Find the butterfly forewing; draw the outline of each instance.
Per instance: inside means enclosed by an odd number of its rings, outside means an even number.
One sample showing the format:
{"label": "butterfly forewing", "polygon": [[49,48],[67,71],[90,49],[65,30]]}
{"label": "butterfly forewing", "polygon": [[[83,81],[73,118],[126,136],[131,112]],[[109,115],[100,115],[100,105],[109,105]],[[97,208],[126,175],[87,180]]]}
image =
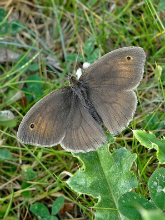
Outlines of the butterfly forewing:
{"label": "butterfly forewing", "polygon": [[80,79],[87,83],[90,88],[99,88],[103,89],[104,88],[115,91],[122,90],[131,90],[135,88],[139,83],[142,78],[143,74],[145,59],[145,54],[142,48],[138,47],[125,47],[113,51],[108,53],[102,57],[88,68],[85,72]]}
{"label": "butterfly forewing", "polygon": [[55,91],[49,94],[42,99],[33,106],[26,115],[22,121],[19,127],[17,135],[20,141],[24,143],[42,146],[51,146],[55,145],[61,141],[65,135],[68,116],[70,112],[71,106],[71,91],[70,87],[65,87],[63,88]]}

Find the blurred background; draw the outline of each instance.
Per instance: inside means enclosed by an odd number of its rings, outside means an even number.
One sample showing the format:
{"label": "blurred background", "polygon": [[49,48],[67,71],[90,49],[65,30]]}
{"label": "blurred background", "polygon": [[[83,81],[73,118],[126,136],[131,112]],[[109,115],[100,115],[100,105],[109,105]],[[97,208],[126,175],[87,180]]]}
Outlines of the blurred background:
{"label": "blurred background", "polygon": [[[50,92],[68,84],[68,74],[75,74],[78,68],[82,68],[84,62],[92,63],[106,53],[118,48],[126,46],[141,46],[147,54],[144,77],[136,92],[138,97],[138,107],[133,121],[126,130],[119,134],[111,149],[125,147],[138,154],[138,171],[135,175],[140,175],[148,157],[152,156],[152,151],[148,152],[146,148],[134,148],[133,135],[131,129],[143,129],[153,131],[157,137],[162,137],[165,132],[165,108],[164,104],[165,92],[165,0],[147,0],[143,1],[131,0],[115,0],[111,1],[101,0],[63,0],[0,0],[0,7],[0,219],[21,220],[39,219],[34,209],[42,213],[51,213],[53,205],[58,207],[53,217],[44,220],[67,219],[93,219],[94,210],[90,209],[95,202],[93,198],[85,195],[76,195],[64,182],[82,166],[75,157],[58,146],[51,148],[43,148],[32,146],[26,146],[19,143],[16,137],[17,128],[22,118],[34,103]],[[155,157],[154,154],[148,166],[142,176],[142,183],[137,190],[147,197],[147,181],[145,177],[149,176],[155,166]]]}

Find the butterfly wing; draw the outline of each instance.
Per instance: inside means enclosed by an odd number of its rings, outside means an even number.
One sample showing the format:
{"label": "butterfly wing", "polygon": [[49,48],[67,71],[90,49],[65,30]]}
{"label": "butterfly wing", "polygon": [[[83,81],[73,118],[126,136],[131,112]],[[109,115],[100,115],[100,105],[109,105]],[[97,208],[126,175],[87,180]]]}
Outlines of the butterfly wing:
{"label": "butterfly wing", "polygon": [[109,53],[108,53],[102,57],[88,68],[81,77],[80,80],[82,80],[87,83],[87,85],[91,88],[107,88],[107,89],[116,91],[121,90],[131,90],[135,88],[139,83],[142,78],[145,60],[145,54],[142,48],[138,47],[125,47],[113,51]]}
{"label": "butterfly wing", "polygon": [[62,147],[71,152],[86,152],[90,151],[95,150],[100,146],[102,146],[106,141],[106,136],[103,131],[101,126],[97,123],[89,113],[86,107],[83,106],[77,96],[75,96],[72,103],[73,103],[71,112],[68,120],[68,124],[66,133],[64,138],[60,143]]}
{"label": "butterfly wing", "polygon": [[17,135],[18,139],[22,142],[28,144],[43,146],[47,146],[50,147],[55,145],[61,141],[65,135],[68,115],[69,115],[71,107],[71,91],[70,87],[64,87],[64,88],[54,91],[43,98],[38,102],[31,108],[23,119],[19,127]]}
{"label": "butterfly wing", "polygon": [[89,92],[89,98],[92,102],[94,105],[96,110],[102,119],[105,126],[109,131],[112,135],[114,135],[121,132],[129,123],[132,119],[136,109],[137,101],[136,94],[132,91],[119,91],[115,92],[103,89],[103,90],[98,89],[94,88],[96,89],[92,89],[92,92]]}

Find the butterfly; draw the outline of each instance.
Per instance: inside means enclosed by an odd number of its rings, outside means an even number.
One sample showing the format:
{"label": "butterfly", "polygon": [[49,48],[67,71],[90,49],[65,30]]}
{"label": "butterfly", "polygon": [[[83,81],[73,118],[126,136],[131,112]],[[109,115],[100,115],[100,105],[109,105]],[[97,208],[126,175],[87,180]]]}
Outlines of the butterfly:
{"label": "butterfly", "polygon": [[17,138],[23,143],[41,146],[50,147],[59,144],[68,151],[73,152],[87,152],[96,150],[107,142],[107,138],[104,132],[103,126],[113,135],[120,133],[129,123],[132,119],[136,109],[137,103],[137,98],[135,92],[133,91],[139,84],[143,76],[144,66],[146,57],[144,50],[140,47],[122,47],[106,54],[87,68],[78,81],[74,76],[69,77],[70,85],[54,91],[47,95],[35,104],[28,112],[23,119],[18,129]]}

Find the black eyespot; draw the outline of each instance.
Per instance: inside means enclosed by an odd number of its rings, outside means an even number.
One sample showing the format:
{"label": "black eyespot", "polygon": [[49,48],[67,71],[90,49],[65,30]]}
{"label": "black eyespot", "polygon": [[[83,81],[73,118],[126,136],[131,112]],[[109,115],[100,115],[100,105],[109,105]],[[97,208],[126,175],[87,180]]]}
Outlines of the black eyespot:
{"label": "black eyespot", "polygon": [[128,56],[126,57],[129,62],[132,58],[131,56],[130,56]]}
{"label": "black eyespot", "polygon": [[30,125],[30,129],[33,129],[34,127],[34,123],[31,123]]}

